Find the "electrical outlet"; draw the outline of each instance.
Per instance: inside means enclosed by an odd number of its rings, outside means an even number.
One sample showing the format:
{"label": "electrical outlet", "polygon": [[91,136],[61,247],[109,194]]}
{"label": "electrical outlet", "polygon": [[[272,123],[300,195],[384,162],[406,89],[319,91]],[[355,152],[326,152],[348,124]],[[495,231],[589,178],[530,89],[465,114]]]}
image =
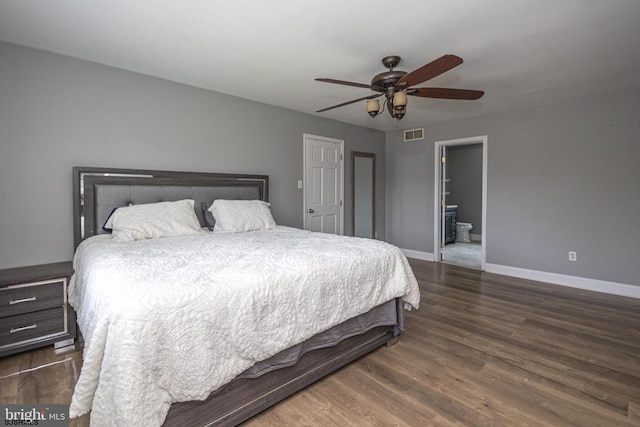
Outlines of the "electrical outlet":
{"label": "electrical outlet", "polygon": [[573,261],[573,262],[577,261],[577,253],[574,251],[569,251],[569,261]]}

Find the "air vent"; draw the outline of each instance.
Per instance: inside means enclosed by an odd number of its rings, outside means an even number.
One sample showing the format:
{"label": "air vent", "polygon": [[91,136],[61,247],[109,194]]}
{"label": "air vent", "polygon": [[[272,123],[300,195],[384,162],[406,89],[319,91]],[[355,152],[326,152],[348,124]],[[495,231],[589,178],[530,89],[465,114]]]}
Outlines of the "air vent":
{"label": "air vent", "polygon": [[404,133],[404,141],[413,141],[420,140],[424,139],[424,128],[419,128],[421,129],[406,130]]}

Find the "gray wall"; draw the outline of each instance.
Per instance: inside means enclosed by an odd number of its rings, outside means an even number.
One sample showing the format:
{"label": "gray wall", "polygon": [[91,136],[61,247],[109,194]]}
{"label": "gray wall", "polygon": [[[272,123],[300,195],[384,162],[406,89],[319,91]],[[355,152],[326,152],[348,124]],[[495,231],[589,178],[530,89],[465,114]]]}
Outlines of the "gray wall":
{"label": "gray wall", "polygon": [[[385,135],[380,132],[229,96],[68,57],[0,42],[0,268],[70,260],[73,253],[72,210],[72,166],[85,166],[265,174],[270,175],[270,198],[275,219],[279,224],[302,227],[302,190],[297,190],[297,180],[303,179],[303,132],[345,140],[345,159],[350,159],[351,150],[376,152],[378,156],[379,209],[377,215],[380,238],[384,238],[384,175]],[[345,234],[351,234],[350,161],[345,160]]]}
{"label": "gray wall", "polygon": [[451,180],[447,184],[447,190],[451,193],[447,197],[447,203],[458,205],[457,214],[457,221],[471,223],[473,227],[470,233],[476,235],[482,235],[482,144],[471,144],[447,147],[447,164],[446,168],[447,178]]}
{"label": "gray wall", "polygon": [[[427,127],[425,142],[403,143],[401,131],[387,133],[386,150],[386,224],[387,240],[402,248],[433,253],[433,219],[434,141],[484,135],[488,135],[488,170],[486,251],[487,263],[635,285],[640,285],[640,230],[637,225],[640,213],[640,91],[628,93],[474,119]],[[568,262],[569,250],[577,251],[577,262]]]}

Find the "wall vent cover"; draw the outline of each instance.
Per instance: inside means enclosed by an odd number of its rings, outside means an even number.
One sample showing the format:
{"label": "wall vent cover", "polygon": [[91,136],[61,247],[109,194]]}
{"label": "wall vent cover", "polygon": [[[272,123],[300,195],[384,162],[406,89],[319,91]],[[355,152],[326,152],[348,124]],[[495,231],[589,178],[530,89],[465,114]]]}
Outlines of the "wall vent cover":
{"label": "wall vent cover", "polygon": [[424,128],[422,128],[418,129],[408,130],[404,131],[404,141],[413,141],[420,140],[424,139]]}

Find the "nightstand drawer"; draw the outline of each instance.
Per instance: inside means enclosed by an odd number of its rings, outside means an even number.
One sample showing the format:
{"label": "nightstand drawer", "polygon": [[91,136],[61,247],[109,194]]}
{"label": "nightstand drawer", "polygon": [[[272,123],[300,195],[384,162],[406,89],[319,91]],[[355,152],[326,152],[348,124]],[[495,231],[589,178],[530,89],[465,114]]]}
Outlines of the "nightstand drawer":
{"label": "nightstand drawer", "polygon": [[0,289],[0,318],[38,311],[55,307],[62,307],[65,303],[64,297],[65,293],[66,279],[57,279],[46,281],[12,286]]}
{"label": "nightstand drawer", "polygon": [[4,269],[0,269],[0,358],[20,352],[52,344],[57,345],[69,345],[76,337],[75,313],[67,302],[67,287],[73,272],[72,261],[52,263]]}
{"label": "nightstand drawer", "polygon": [[65,307],[59,307],[52,309],[44,310],[36,312],[9,317],[2,319],[2,326],[0,326],[0,349],[30,340],[38,339],[55,334],[61,334],[65,332]]}

